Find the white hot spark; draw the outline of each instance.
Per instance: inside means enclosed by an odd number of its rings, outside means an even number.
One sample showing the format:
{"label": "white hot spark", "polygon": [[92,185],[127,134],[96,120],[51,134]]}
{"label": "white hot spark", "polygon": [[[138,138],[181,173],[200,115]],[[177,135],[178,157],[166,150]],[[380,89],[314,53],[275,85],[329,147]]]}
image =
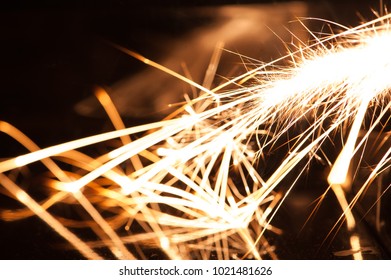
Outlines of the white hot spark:
{"label": "white hot spark", "polygon": [[[350,210],[364,191],[378,174],[389,168],[391,148],[387,148],[362,185],[359,194],[350,202],[346,199],[344,186],[349,180],[349,169],[358,150],[366,145],[369,135],[378,127],[386,128],[381,119],[390,114],[391,64],[391,43],[390,14],[354,28],[348,28],[340,33],[322,37],[271,63],[266,63],[213,89],[206,88],[189,79],[137,54],[118,46],[116,48],[146,63],[185,81],[201,91],[200,96],[192,100],[187,98],[184,105],[162,121],[129,128],[125,128],[107,93],[99,88],[97,96],[116,129],[112,132],[101,134],[41,149],[16,128],[5,122],[0,122],[0,130],[14,138],[28,149],[29,153],[0,162],[0,184],[17,200],[25,205],[26,209],[4,211],[1,218],[12,221],[36,214],[88,259],[102,259],[98,252],[101,247],[108,248],[115,257],[121,259],[148,258],[143,249],[158,249],[171,259],[191,259],[278,258],[267,238],[269,234],[280,234],[281,230],[273,226],[273,217],[303,172],[302,164],[306,165],[326,153],[322,150],[324,142],[340,133],[345,141],[335,162],[330,162],[331,169],[327,180],[338,199],[349,230],[354,230],[355,220]],[[36,201],[17,184],[13,171],[39,161],[53,174],[46,179],[50,195],[44,201]],[[269,158],[270,153],[289,131],[295,135],[289,141],[289,152],[268,176],[254,164],[259,158]],[[91,218],[85,221],[67,220],[50,213],[51,206],[60,203],[81,206]],[[81,152],[81,147],[108,142],[113,149],[96,158]],[[83,226],[92,229],[101,241],[84,241],[72,234],[72,228]],[[351,239],[353,258],[361,259],[360,240],[354,234]],[[366,127],[367,133],[361,134],[369,108],[374,108],[376,115]],[[292,183],[281,193],[279,188],[287,176],[293,177]],[[73,168],[65,170],[60,168],[62,161]],[[294,133],[298,126],[302,131]]]}

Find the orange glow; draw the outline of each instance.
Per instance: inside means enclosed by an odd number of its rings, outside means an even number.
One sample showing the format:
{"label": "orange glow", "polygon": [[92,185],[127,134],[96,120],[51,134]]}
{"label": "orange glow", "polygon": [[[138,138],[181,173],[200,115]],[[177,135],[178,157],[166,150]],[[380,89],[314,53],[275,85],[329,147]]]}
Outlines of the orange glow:
{"label": "orange glow", "polygon": [[[96,259],[102,258],[94,250],[100,247],[108,248],[117,259],[134,259],[144,256],[137,251],[141,245],[147,248],[157,248],[171,259],[210,258],[214,253],[221,259],[246,257],[258,259],[277,258],[268,240],[268,234],[280,234],[281,230],[273,226],[273,218],[304,171],[297,167],[323,155],[322,144],[340,132],[345,143],[331,169],[327,179],[339,202],[349,231],[355,231],[356,221],[351,210],[358,197],[349,202],[341,186],[346,183],[350,166],[358,146],[358,136],[370,106],[379,106],[380,117],[371,123],[372,129],[389,110],[391,106],[387,100],[391,87],[391,31],[388,24],[391,14],[373,21],[325,38],[317,38],[315,42],[271,63],[263,65],[212,89],[208,88],[208,78],[204,86],[138,54],[117,45],[117,49],[143,62],[185,82],[201,91],[200,97],[185,101],[184,106],[160,122],[126,128],[106,91],[98,88],[96,95],[113,123],[114,131],[100,134],[41,149],[17,129],[5,122],[0,122],[0,129],[30,150],[26,154],[0,162],[0,184],[20,202],[68,241],[87,258]],[[55,200],[37,201],[8,177],[12,171],[38,161],[42,162],[51,173],[47,184]],[[84,224],[78,221],[66,221],[70,227],[83,225],[91,228],[100,241],[88,243],[81,240],[49,212],[50,206],[59,202],[71,205],[77,203],[85,212],[87,220]],[[267,175],[253,164],[262,157],[273,157],[271,152],[279,145],[289,145],[289,151],[276,168]],[[112,139],[116,146],[110,151],[98,156],[90,156],[78,150],[83,147],[105,142]],[[366,185],[390,164],[389,149],[366,180]],[[355,259],[361,259],[360,239],[352,234],[350,241]],[[304,122],[307,126],[286,143],[281,144],[284,135]],[[293,177],[291,185],[283,186],[286,193],[281,194],[279,189],[288,176]],[[64,162],[72,167],[67,170],[62,170],[57,162]],[[290,66],[280,66],[277,62],[289,60]],[[30,215],[24,214],[6,216],[16,219]],[[132,225],[140,229],[138,233],[132,233]],[[246,80],[246,85],[237,83]]]}

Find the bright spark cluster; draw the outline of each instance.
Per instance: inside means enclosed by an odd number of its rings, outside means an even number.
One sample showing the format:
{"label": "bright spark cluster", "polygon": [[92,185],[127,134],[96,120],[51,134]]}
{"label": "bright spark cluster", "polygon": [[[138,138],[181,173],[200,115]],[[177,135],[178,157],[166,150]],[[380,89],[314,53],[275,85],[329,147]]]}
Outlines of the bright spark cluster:
{"label": "bright spark cluster", "polygon": [[[347,202],[341,187],[349,180],[349,169],[356,152],[366,143],[369,136],[376,127],[385,127],[381,120],[390,113],[391,63],[391,33],[389,22],[391,14],[354,28],[348,28],[343,32],[314,40],[272,63],[266,63],[213,89],[206,88],[139,55],[119,47],[123,51],[188,83],[200,90],[200,96],[194,100],[186,99],[185,105],[160,122],[125,128],[107,93],[101,89],[97,91],[97,96],[115,127],[114,131],[42,149],[10,124],[0,121],[0,130],[14,138],[28,149],[29,153],[0,162],[0,184],[27,209],[3,211],[2,219],[11,220],[37,215],[88,259],[102,259],[98,249],[107,248],[115,258],[124,259],[149,258],[148,249],[159,250],[171,259],[194,259],[277,258],[267,235],[281,233],[280,229],[273,227],[272,218],[304,170],[302,166],[319,157],[329,160],[321,146],[326,140],[340,134],[345,141],[335,162],[329,162],[331,170],[327,180],[339,199],[349,231],[356,225],[350,210],[364,191],[379,173],[389,168],[391,148],[387,148],[368,176],[354,200]],[[44,201],[36,201],[17,184],[18,170],[40,160],[51,173],[46,183],[51,194]],[[270,152],[282,141],[289,145],[289,151],[277,167],[266,175],[258,161],[270,157]],[[59,203],[83,208],[89,218],[85,220],[69,220],[51,214],[51,207]],[[79,148],[103,142],[112,148],[106,153],[94,158],[82,152]],[[73,233],[72,228],[86,227],[96,234],[98,241],[83,240]],[[354,258],[361,258],[359,241],[354,234],[351,241]],[[364,120],[370,107],[377,113],[362,135]],[[279,188],[287,176],[293,177],[292,184],[284,186],[282,194]],[[66,170],[60,168],[62,162],[73,167]],[[289,131],[295,136],[287,140],[283,138]]]}

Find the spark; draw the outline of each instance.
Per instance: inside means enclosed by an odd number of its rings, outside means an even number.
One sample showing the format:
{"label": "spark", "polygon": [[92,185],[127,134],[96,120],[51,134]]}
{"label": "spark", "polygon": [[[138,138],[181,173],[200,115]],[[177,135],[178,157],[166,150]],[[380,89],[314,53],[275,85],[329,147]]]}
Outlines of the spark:
{"label": "spark", "polygon": [[[186,99],[184,105],[162,121],[126,128],[105,90],[98,88],[96,94],[116,130],[41,149],[21,132],[8,123],[0,122],[0,130],[14,138],[28,149],[29,153],[0,162],[0,184],[30,211],[17,213],[2,212],[3,218],[18,219],[29,216],[31,211],[59,233],[87,258],[101,258],[93,249],[107,247],[117,259],[145,258],[142,248],[157,248],[171,259],[210,258],[213,254],[222,259],[243,257],[256,258],[277,258],[267,238],[269,234],[280,234],[281,230],[273,226],[273,218],[303,172],[300,163],[307,165],[325,154],[322,144],[340,132],[346,142],[340,150],[327,179],[343,211],[341,218],[345,220],[349,231],[354,232],[356,223],[352,208],[360,196],[381,171],[390,168],[389,149],[372,171],[352,201],[348,202],[343,184],[347,184],[350,168],[358,150],[368,139],[370,133],[359,139],[369,108],[379,108],[379,116],[369,124],[370,132],[390,110],[391,32],[389,25],[391,14],[339,33],[318,38],[283,57],[260,66],[211,89],[210,76],[206,77],[204,86],[138,54],[114,44],[115,48],[145,63],[179,79],[200,90],[200,95],[192,100]],[[39,161],[43,163],[52,174],[46,181],[52,195],[45,201],[37,202],[8,177],[11,172]],[[49,207],[56,203],[79,204],[90,217],[85,221],[66,221],[49,213]],[[263,173],[264,166],[255,164],[259,159],[272,157],[270,150],[289,144],[289,151],[269,176]],[[95,158],[83,153],[78,149],[91,145],[104,144],[112,140],[113,149]],[[82,241],[71,232],[71,227],[90,227],[101,240],[94,242]],[[362,258],[359,237],[353,233],[350,242],[355,260]],[[73,166],[68,170],[63,170],[58,166],[61,161]],[[293,175],[292,183],[286,187],[284,180]],[[288,132],[295,136],[287,141],[283,138]],[[220,56],[216,51],[213,61]]]}

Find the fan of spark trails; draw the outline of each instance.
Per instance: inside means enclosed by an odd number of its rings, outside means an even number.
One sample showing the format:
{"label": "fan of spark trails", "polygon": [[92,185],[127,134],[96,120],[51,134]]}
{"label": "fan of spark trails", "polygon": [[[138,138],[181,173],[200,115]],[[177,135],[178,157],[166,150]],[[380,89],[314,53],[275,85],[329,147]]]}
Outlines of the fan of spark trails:
{"label": "fan of spark trails", "polygon": [[[13,220],[36,214],[68,241],[87,258],[101,258],[99,248],[107,248],[115,257],[123,259],[148,258],[145,253],[149,248],[158,249],[171,259],[185,259],[276,258],[267,236],[281,231],[272,225],[272,219],[281,204],[311,161],[319,157],[329,160],[322,150],[322,143],[340,133],[346,141],[331,169],[328,180],[342,207],[349,231],[354,229],[354,219],[350,210],[372,181],[389,167],[390,149],[386,148],[351,202],[347,202],[343,190],[349,176],[348,170],[356,149],[364,146],[372,131],[379,127],[385,128],[384,119],[390,111],[389,93],[390,83],[387,77],[391,69],[389,15],[366,24],[315,40],[307,46],[302,45],[285,57],[268,64],[263,64],[210,90],[176,73],[171,73],[202,91],[202,95],[193,99],[187,99],[184,105],[160,122],[125,128],[105,91],[97,90],[97,96],[109,115],[115,127],[115,131],[73,141],[44,149],[40,149],[18,130],[5,122],[1,122],[1,130],[15,138],[32,152],[0,163],[0,180],[5,189],[28,209],[17,211],[6,211],[1,214],[4,219]],[[47,199],[38,202],[19,186],[24,167],[40,160],[52,174],[46,181],[50,194]],[[70,220],[53,215],[50,210],[55,204],[65,204],[83,209],[83,220]],[[274,169],[265,171],[268,167],[260,163],[281,145],[290,148]],[[106,141],[107,152],[97,157],[90,157],[79,148]],[[101,241],[84,242],[69,229],[84,227],[96,234]],[[359,138],[359,132],[369,107],[375,111],[365,134]],[[147,63],[171,74],[170,70],[126,49],[115,47]],[[358,236],[352,234],[351,245],[356,258],[360,258],[360,245]]]}

